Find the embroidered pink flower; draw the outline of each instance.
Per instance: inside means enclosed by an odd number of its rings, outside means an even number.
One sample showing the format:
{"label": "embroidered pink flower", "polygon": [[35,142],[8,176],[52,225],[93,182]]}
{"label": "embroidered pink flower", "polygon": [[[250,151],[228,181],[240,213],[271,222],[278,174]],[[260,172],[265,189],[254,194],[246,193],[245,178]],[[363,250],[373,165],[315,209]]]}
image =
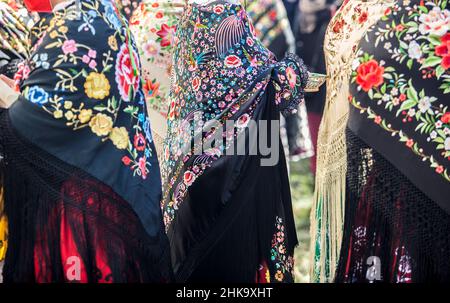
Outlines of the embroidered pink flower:
{"label": "embroidered pink flower", "polygon": [[139,168],[141,172],[143,180],[144,179],[146,179],[147,175],[146,163],[146,159],[145,157],[141,157],[138,162]]}
{"label": "embroidered pink flower", "polygon": [[294,69],[290,67],[287,67],[286,70],[286,74],[289,84],[289,85],[291,88],[291,89],[295,88],[295,87],[297,83],[297,75]]}
{"label": "embroidered pink flower", "polygon": [[155,33],[161,38],[160,44],[162,47],[166,47],[172,45],[174,41],[176,30],[176,26],[169,26],[166,24],[162,24],[161,29]]}
{"label": "embroidered pink flower", "polygon": [[223,13],[224,11],[224,6],[222,5],[215,5],[213,9],[214,13],[219,14]]}
{"label": "embroidered pink flower", "polygon": [[230,55],[225,58],[225,65],[230,68],[234,68],[238,67],[242,65],[242,62],[240,58],[234,55]]}
{"label": "embroidered pink flower", "polygon": [[90,57],[87,55],[83,55],[82,60],[83,63],[89,64],[90,60]]}
{"label": "embroidered pink flower", "polygon": [[406,146],[410,148],[412,148],[414,144],[414,140],[412,139],[408,139],[406,142]]}
{"label": "embroidered pink flower", "polygon": [[382,118],[380,116],[376,116],[374,120],[374,121],[376,124],[380,124],[382,122]]}
{"label": "embroidered pink flower", "polygon": [[91,58],[95,59],[97,55],[97,52],[96,51],[91,49],[91,50],[88,51],[88,56]]}
{"label": "embroidered pink flower", "polygon": [[247,114],[245,114],[241,116],[237,121],[236,126],[239,128],[245,128],[248,124],[250,120],[250,116]]}
{"label": "embroidered pink flower", "polygon": [[96,61],[92,60],[89,64],[89,66],[91,69],[95,69],[97,65]]}
{"label": "embroidered pink flower", "polygon": [[442,36],[447,33],[450,25],[450,11],[447,9],[442,10],[439,6],[435,6],[433,9],[426,14],[421,14],[418,20],[422,23],[419,26],[419,30],[422,35],[431,35]]}
{"label": "embroidered pink flower", "polygon": [[[121,96],[124,101],[130,101],[130,92],[134,92],[138,89],[139,85],[139,78],[138,74],[134,72],[129,51],[129,50],[126,44],[123,44],[117,56],[116,67],[116,74],[115,76],[119,91]],[[133,55],[135,64],[138,65],[138,57],[133,50]],[[138,66],[135,67],[138,68]]]}
{"label": "embroidered pink flower", "polygon": [[71,54],[75,53],[78,49],[74,40],[67,40],[63,43],[62,50],[65,55],[70,54]]}
{"label": "embroidered pink flower", "polygon": [[254,44],[254,40],[252,38],[248,37],[246,41],[248,46],[252,47]]}
{"label": "embroidered pink flower", "polygon": [[190,186],[195,180],[195,174],[190,171],[186,171],[183,176],[184,183],[188,186]]}
{"label": "embroidered pink flower", "polygon": [[437,172],[435,173],[441,174],[445,171],[444,170],[443,166],[439,165],[440,166],[437,166],[435,171]]}
{"label": "embroidered pink flower", "polygon": [[160,50],[160,46],[155,41],[151,40],[144,45],[144,48],[143,48],[146,55],[146,56],[151,57],[157,56]]}

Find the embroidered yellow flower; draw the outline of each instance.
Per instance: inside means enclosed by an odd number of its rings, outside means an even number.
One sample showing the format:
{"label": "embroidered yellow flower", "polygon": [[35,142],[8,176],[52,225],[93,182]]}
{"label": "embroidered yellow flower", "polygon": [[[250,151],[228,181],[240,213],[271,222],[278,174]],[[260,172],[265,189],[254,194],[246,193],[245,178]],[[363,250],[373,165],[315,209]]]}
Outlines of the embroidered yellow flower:
{"label": "embroidered yellow flower", "polygon": [[82,109],[79,114],[78,117],[81,123],[84,123],[82,124],[89,122],[89,121],[91,118],[92,114],[92,110],[90,109]]}
{"label": "embroidered yellow flower", "polygon": [[100,113],[97,114],[97,115],[92,118],[89,124],[91,128],[92,132],[93,132],[98,136],[104,136],[108,135],[111,131],[113,126],[113,123],[112,118],[104,114]]}
{"label": "embroidered yellow flower", "polygon": [[64,104],[64,108],[67,109],[71,109],[73,105],[74,104],[70,101],[65,101]]}
{"label": "embroidered yellow flower", "polygon": [[275,275],[275,279],[280,282],[282,282],[284,278],[284,274],[279,270],[278,269]]}
{"label": "embroidered yellow flower", "polygon": [[58,35],[58,33],[55,29],[54,31],[51,31],[49,35],[51,39],[55,39]]}
{"label": "embroidered yellow flower", "polygon": [[117,41],[115,37],[116,36],[110,35],[112,36],[109,36],[108,40],[108,44],[111,48],[113,51],[117,51],[118,49]]}
{"label": "embroidered yellow flower", "polygon": [[111,132],[110,137],[111,140],[115,146],[119,149],[125,149],[128,147],[129,143],[129,136],[128,132],[125,127],[114,127]]}
{"label": "embroidered yellow flower", "polygon": [[54,118],[59,119],[63,117],[63,112],[61,110],[57,110],[53,112],[53,114]]}
{"label": "embroidered yellow flower", "polygon": [[84,86],[86,94],[89,98],[98,99],[103,99],[108,96],[109,96],[110,90],[110,85],[108,80],[104,74],[93,72],[91,72],[86,79]]}
{"label": "embroidered yellow flower", "polygon": [[61,26],[59,29],[59,30],[62,34],[66,34],[68,31],[68,27],[66,26]]}
{"label": "embroidered yellow flower", "polygon": [[65,113],[65,118],[68,120],[72,120],[74,117],[74,113],[71,111],[69,111]]}

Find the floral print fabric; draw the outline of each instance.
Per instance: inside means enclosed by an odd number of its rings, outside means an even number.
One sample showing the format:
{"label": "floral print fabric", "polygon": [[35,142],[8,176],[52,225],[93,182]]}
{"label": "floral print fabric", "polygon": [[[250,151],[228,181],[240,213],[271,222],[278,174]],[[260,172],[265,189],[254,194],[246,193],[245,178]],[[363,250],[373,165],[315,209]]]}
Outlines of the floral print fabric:
{"label": "floral print fabric", "polygon": [[[74,4],[52,14],[45,16],[32,30],[35,41],[31,57],[19,70],[17,81],[20,85],[20,89],[27,102],[20,101],[10,111],[14,126],[34,143],[70,164],[83,169],[112,187],[123,197],[131,203],[149,229],[153,229],[149,216],[157,223],[158,208],[151,210],[150,204],[158,202],[160,195],[160,181],[158,163],[154,148],[139,71],[139,57],[132,37],[127,33],[124,21],[111,1],[103,0],[82,0],[80,13]],[[25,126],[32,129],[25,132]]]}
{"label": "floral print fabric", "polygon": [[139,49],[142,66],[142,75],[145,81],[144,88],[145,96],[149,104],[149,106],[165,116],[167,115],[169,105],[168,100],[174,46],[175,32],[178,21],[183,9],[175,4],[181,5],[185,2],[181,0],[168,1],[154,0],[144,0],[136,9],[129,21],[130,25],[130,29],[134,35]]}
{"label": "floral print fabric", "polygon": [[[164,161],[161,168],[163,180],[163,196],[162,203],[164,223],[167,231],[181,247],[187,242],[192,243],[181,253],[189,255],[196,241],[188,239],[180,239],[180,229],[189,230],[192,226],[184,220],[184,226],[180,226],[186,212],[179,212],[204,202],[191,200],[189,192],[203,175],[210,173],[214,175],[214,164],[231,158],[224,156],[226,150],[232,145],[234,140],[261,111],[263,101],[272,102],[277,111],[295,111],[303,97],[303,90],[307,81],[307,72],[301,61],[293,55],[287,56],[285,60],[278,62],[273,54],[267,50],[256,36],[254,27],[243,7],[226,1],[216,1],[205,5],[190,5],[181,18],[175,39],[174,67],[168,115],[168,133],[164,148]],[[203,147],[214,137],[216,130],[221,130],[227,121],[233,121],[236,131],[224,133],[228,141],[222,146],[213,146],[204,150],[199,154],[194,151]],[[199,120],[201,125],[217,121],[220,125],[210,131],[195,137]],[[205,211],[198,214],[197,221],[202,221],[208,209],[220,202],[212,197],[209,205],[205,205]],[[226,176],[214,179],[224,184],[217,191],[228,191]],[[174,266],[179,267],[184,261],[175,248],[171,253],[178,256]],[[285,265],[288,257],[276,256],[280,266]],[[266,97],[268,86],[273,88],[274,96]],[[279,280],[288,280],[290,269],[286,268],[283,272],[287,278]],[[206,221],[213,221],[217,218],[207,217]],[[271,240],[272,235],[269,235],[268,245]],[[231,201],[235,204],[243,201]],[[214,226],[210,224],[209,232]],[[195,237],[201,236],[196,232]]]}
{"label": "floral print fabric", "polygon": [[[450,11],[446,1],[435,1],[425,2],[405,0],[387,9],[378,24],[369,31],[365,40],[370,42],[361,43],[357,58],[353,62],[352,69],[350,102],[357,121],[349,124],[370,144],[369,133],[370,129],[379,132],[378,138],[372,137],[374,141],[380,141],[375,147],[403,172],[422,190],[449,211],[447,191],[450,181],[450,66]],[[423,179],[425,175],[433,180],[433,185]],[[404,156],[408,163],[398,159],[398,155]],[[394,142],[389,148],[383,146],[388,142]],[[419,179],[417,176],[417,170],[424,173]],[[365,132],[357,131],[367,124]],[[409,168],[412,164],[416,165],[413,173]]]}

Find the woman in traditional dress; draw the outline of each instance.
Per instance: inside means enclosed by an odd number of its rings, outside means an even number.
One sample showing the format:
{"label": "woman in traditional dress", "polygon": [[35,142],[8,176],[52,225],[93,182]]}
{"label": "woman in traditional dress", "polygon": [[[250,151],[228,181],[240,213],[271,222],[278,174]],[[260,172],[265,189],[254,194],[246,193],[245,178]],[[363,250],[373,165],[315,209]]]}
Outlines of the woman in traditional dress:
{"label": "woman in traditional dress", "polygon": [[316,204],[312,216],[316,219],[313,231],[317,254],[315,275],[339,282],[442,282],[450,280],[450,177],[450,114],[449,110],[450,76],[450,14],[448,2],[439,0],[426,2],[415,0],[391,1],[366,1],[353,0],[345,2],[330,25],[325,44],[329,76],[328,99],[320,131]]}
{"label": "woman in traditional dress", "polygon": [[134,41],[112,2],[104,0],[58,1],[31,1],[24,1],[30,10],[46,12],[32,30],[34,36],[31,56],[18,72],[17,80],[20,87],[21,97],[7,109],[2,110],[0,117],[0,135],[5,209],[9,222],[9,244],[3,274],[6,282],[162,282],[171,280],[171,270],[167,239],[164,230],[160,207],[161,189],[160,173],[147,115],[145,100],[139,77],[139,60]]}
{"label": "woman in traditional dress", "polygon": [[[302,100],[308,74],[301,60],[289,54],[283,61],[276,61],[274,55],[265,48],[257,38],[253,25],[242,5],[228,1],[214,1],[203,5],[193,4],[188,6],[178,26],[175,42],[174,67],[168,118],[168,134],[164,149],[162,169],[163,183],[163,196],[162,205],[165,224],[171,246],[172,259],[176,281],[267,282],[293,282],[293,250],[297,243],[286,164],[283,149],[278,137],[272,137],[269,130],[258,129],[259,137],[268,136],[275,153],[279,156],[277,162],[267,166],[261,165],[262,155],[260,150],[254,155],[229,155],[230,150],[234,148],[236,141],[250,139],[246,129],[249,124],[278,120],[280,112],[294,112]],[[256,151],[252,136],[248,148]],[[208,130],[202,131],[202,125],[215,125]],[[224,130],[226,123],[235,128]],[[226,139],[226,144],[221,144],[221,139]],[[275,134],[280,132],[276,127]]]}
{"label": "woman in traditional dress", "polygon": [[[33,21],[26,9],[22,5],[11,0],[0,0],[0,37],[1,41],[0,46],[0,77],[6,76],[3,79],[13,78],[18,66],[28,55],[29,35],[29,31]],[[3,189],[0,193],[0,262],[4,260],[7,248],[7,219],[4,213],[3,196]]]}

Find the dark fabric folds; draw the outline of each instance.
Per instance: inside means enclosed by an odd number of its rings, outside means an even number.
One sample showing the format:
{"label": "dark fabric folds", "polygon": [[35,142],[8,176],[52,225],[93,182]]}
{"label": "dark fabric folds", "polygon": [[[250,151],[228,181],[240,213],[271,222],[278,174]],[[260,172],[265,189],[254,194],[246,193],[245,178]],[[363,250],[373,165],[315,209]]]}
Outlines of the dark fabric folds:
{"label": "dark fabric folds", "polygon": [[[5,211],[9,220],[9,244],[3,272],[5,282],[165,282],[171,281],[170,263],[167,240],[163,232],[155,237],[150,237],[136,214],[129,204],[108,186],[83,171],[64,162],[47,153],[18,134],[11,123],[8,111],[3,111],[0,116],[0,128],[2,164],[2,176],[5,198]],[[70,269],[73,264],[80,265],[80,272],[78,276]]]}
{"label": "dark fabric folds", "polygon": [[450,282],[450,216],[420,190],[400,171],[379,153],[355,135],[351,130],[347,129],[348,171],[347,175],[345,223],[342,248],[335,282],[355,283],[360,282],[417,283]]}

